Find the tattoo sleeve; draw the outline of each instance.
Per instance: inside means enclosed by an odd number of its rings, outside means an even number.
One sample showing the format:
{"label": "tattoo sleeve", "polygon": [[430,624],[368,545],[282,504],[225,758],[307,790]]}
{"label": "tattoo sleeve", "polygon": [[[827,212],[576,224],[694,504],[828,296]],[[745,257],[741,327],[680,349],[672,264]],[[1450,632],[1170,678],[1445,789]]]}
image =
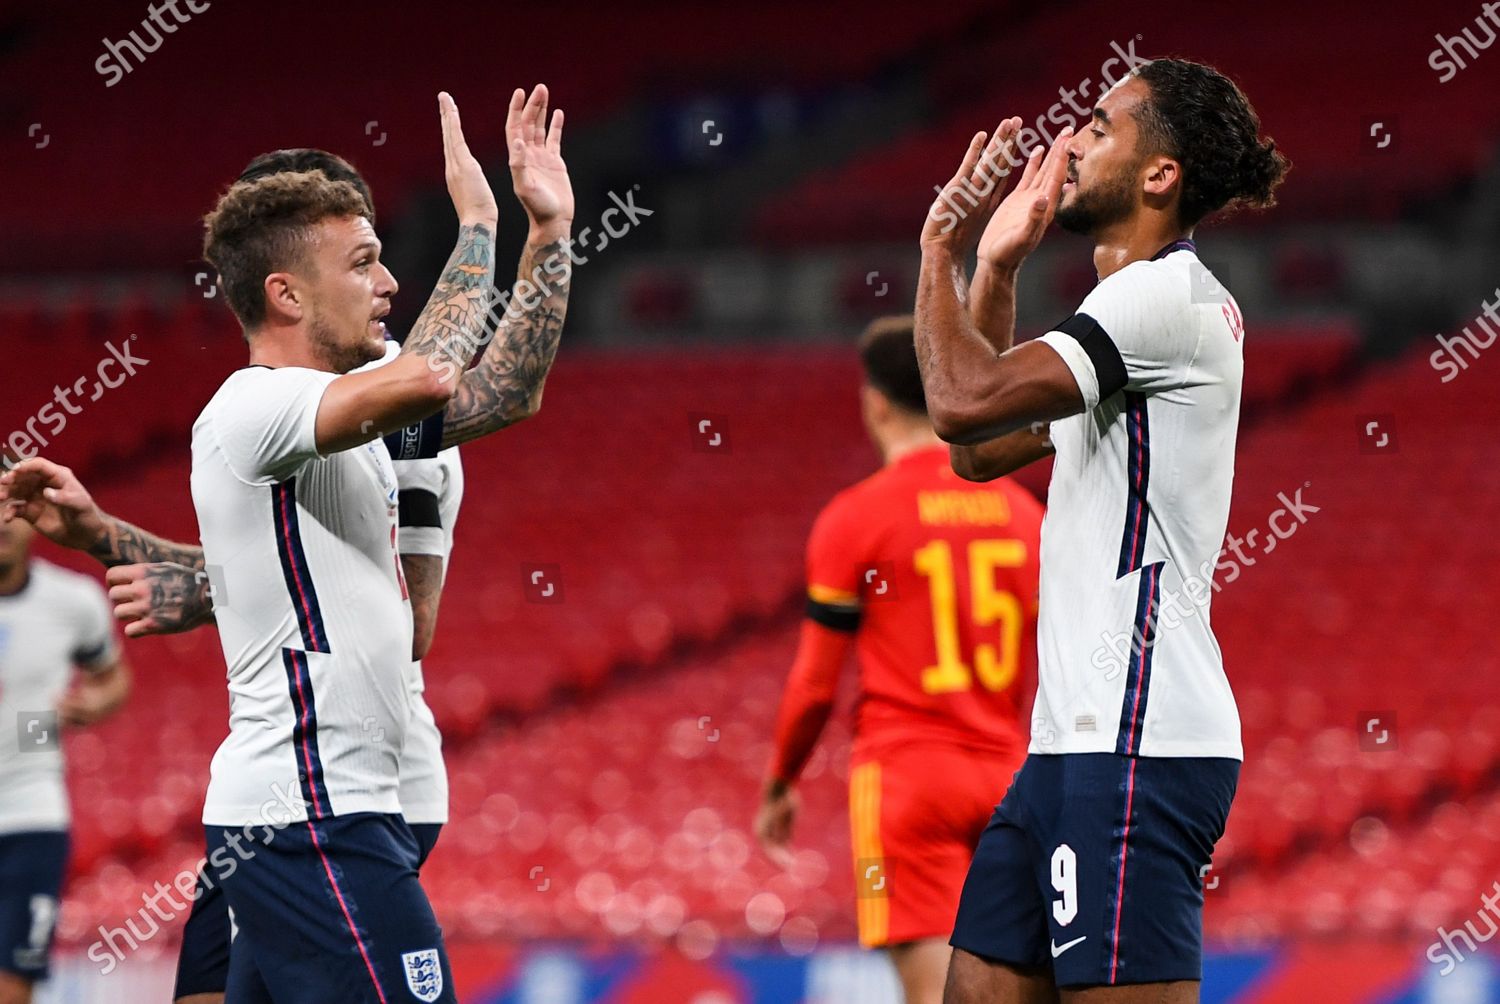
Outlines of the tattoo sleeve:
{"label": "tattoo sleeve", "polygon": [[448,369],[455,375],[463,372],[484,342],[484,327],[490,304],[495,269],[493,239],[490,228],[482,224],[462,226],[458,241],[426,305],[414,324],[401,351],[427,357],[431,365]]}
{"label": "tattoo sleeve", "polygon": [[495,344],[488,347],[475,367],[464,374],[445,413],[443,447],[449,447],[483,436],[527,417],[539,406],[544,383],[557,353],[570,291],[572,266],[567,238],[526,247],[518,266],[517,279],[498,318],[493,318]]}
{"label": "tattoo sleeve", "polygon": [[109,515],[104,515],[105,533],[87,552],[108,567],[127,564],[155,562],[168,562],[185,566],[196,571],[205,569],[202,547],[169,541]]}

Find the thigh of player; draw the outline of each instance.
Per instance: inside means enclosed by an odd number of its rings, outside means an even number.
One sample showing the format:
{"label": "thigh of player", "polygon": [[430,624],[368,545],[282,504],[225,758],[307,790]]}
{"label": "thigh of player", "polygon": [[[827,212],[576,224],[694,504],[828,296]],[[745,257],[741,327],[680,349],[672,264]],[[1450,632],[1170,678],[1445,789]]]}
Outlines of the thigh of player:
{"label": "thigh of player", "polygon": [[218,869],[237,930],[231,962],[231,1001],[238,975],[256,972],[278,1004],[312,1004],[326,1000],[456,1002],[442,934],[415,872],[420,849],[409,827],[396,815],[356,814],[290,824],[282,829],[207,827],[211,868]]}
{"label": "thigh of player", "polygon": [[63,880],[69,854],[69,838],[66,831],[45,831],[0,835],[0,973],[7,973],[26,982],[40,981],[48,976],[48,962]]}

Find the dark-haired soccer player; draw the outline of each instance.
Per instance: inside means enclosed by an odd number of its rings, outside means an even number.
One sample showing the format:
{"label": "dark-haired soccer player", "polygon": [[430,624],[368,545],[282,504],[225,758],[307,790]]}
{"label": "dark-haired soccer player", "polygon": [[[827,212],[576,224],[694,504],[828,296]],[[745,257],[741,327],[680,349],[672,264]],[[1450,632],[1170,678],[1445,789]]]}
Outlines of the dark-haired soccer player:
{"label": "dark-haired soccer player", "polygon": [[[396,289],[355,186],[311,172],[272,175],[233,185],[206,220],[205,251],[250,342],[251,366],[230,376],[194,425],[193,495],[205,546],[195,566],[217,565],[232,602],[215,610],[230,672],[231,734],[216,755],[204,815],[211,862],[229,861],[220,874],[238,929],[229,975],[229,999],[248,999],[249,977],[258,977],[276,1002],[455,1000],[442,936],[416,877],[417,843],[399,814],[397,761],[410,716],[406,677],[412,640],[404,583],[396,555],[398,490],[381,430],[410,428],[397,450],[455,445],[513,422],[536,408],[557,343],[568,293],[572,193],[560,152],[561,114],[546,122],[546,89],[539,86],[529,99],[514,94],[506,127],[514,187],[532,222],[514,301],[500,324],[499,340],[472,371],[465,366],[485,340],[493,278],[494,196],[465,143],[452,99],[440,95],[448,187],[460,222],[459,241],[437,287],[397,358],[377,369],[351,372],[385,353],[382,318]],[[57,522],[67,471],[32,459],[0,478],[5,517]],[[116,560],[181,560],[183,549],[113,520],[101,535],[76,526],[82,545]],[[289,790],[300,797],[289,822],[266,811]]]}
{"label": "dark-haired soccer player", "polygon": [[[924,232],[915,324],[928,403],[937,433],[952,444],[956,468],[975,478],[999,475],[1056,450],[1043,543],[1038,686],[1029,756],[978,844],[957,915],[946,997],[950,1004],[1065,1001],[1196,1002],[1201,978],[1201,874],[1224,827],[1242,759],[1237,712],[1209,620],[1209,581],[1226,529],[1243,366],[1240,310],[1205,274],[1191,237],[1201,219],[1228,206],[1269,206],[1287,166],[1238,87],[1209,66],[1161,59],[1142,66],[1102,97],[1082,134],[1063,133],[1044,157],[1035,149],[1009,196],[993,181],[997,157],[1010,161],[1020,119],[1002,121],[988,149],[977,134],[948,193],[967,187],[975,210],[957,222],[931,214]],[[1099,282],[1074,315],[1034,342],[1012,347],[1016,273],[1055,215],[1060,226],[1092,237]],[[1120,631],[1134,637],[1126,666],[1096,657],[1103,640]],[[1158,607],[1165,592],[1189,598],[1191,613],[1158,630]],[[971,282],[964,257],[977,245],[978,267]],[[1050,422],[1050,443],[1035,425]]]}
{"label": "dark-haired soccer player", "polygon": [[861,337],[862,409],[867,431],[885,460],[882,469],[836,496],[818,517],[807,546],[808,605],[799,647],[778,718],[774,754],[756,823],[756,833],[773,859],[784,862],[797,808],[793,788],[829,716],[840,670],[851,647],[859,654],[859,700],[851,768],[850,811],[860,941],[890,953],[909,1004],[938,1004],[950,953],[947,942],[972,849],[1025,754],[1023,716],[1033,677],[1041,505],[1008,478],[977,486],[956,477],[926,411],[910,315],[879,319]]}

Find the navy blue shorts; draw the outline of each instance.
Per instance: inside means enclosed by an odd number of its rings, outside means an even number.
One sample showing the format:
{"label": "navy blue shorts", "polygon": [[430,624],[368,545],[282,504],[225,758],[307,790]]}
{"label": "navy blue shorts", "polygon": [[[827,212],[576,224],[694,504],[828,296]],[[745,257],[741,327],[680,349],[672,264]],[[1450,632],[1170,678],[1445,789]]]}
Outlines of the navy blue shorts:
{"label": "navy blue shorts", "polygon": [[980,839],[965,881],[951,945],[987,959],[1030,969],[1050,969],[1058,988],[1202,979],[1202,882],[1216,842],[1223,832],[1239,775],[1240,761],[1224,758],[1154,758],[1095,753],[1029,756]]}
{"label": "navy blue shorts", "polygon": [[[220,885],[205,880],[206,867],[199,871],[198,882],[191,912],[184,929],[177,968],[173,1000],[197,994],[223,994],[227,986],[230,957],[231,927],[227,903]],[[436,844],[443,824],[408,824],[418,843],[418,869],[426,862]]]}
{"label": "navy blue shorts", "polygon": [[0,836],[0,969],[30,981],[44,980],[48,974],[48,962],[61,891],[69,854],[69,837],[66,831],[40,831]]}
{"label": "navy blue shorts", "polygon": [[[311,1004],[333,1000],[393,1004],[398,1001],[456,1002],[442,933],[417,878],[417,869],[435,842],[437,827],[426,827],[421,841],[399,815],[362,813],[291,824],[278,831],[266,826],[206,827],[209,876],[222,891],[225,910],[204,911],[204,938],[190,953],[199,963],[223,957],[203,949],[217,924],[230,926],[233,944],[224,978],[225,1004]],[[180,962],[177,994],[214,992],[190,981]]]}

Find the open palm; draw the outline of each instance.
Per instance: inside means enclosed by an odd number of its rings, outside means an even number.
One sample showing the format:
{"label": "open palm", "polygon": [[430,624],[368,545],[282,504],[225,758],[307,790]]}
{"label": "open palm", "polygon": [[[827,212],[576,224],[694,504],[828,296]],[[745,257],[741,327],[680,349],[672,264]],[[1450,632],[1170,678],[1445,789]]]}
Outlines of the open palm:
{"label": "open palm", "polygon": [[1073,130],[1065,128],[1045,153],[1040,145],[1033,147],[1019,182],[998,204],[986,224],[978,243],[978,259],[997,266],[1017,267],[1037,247],[1056,212],[1069,161],[1065,148]]}
{"label": "open palm", "polygon": [[514,190],[534,225],[571,221],[574,213],[574,197],[566,165],[559,150],[565,114],[559,109],[554,110],[549,127],[547,119],[548,90],[539,83],[528,98],[522,89],[517,89],[512,96],[506,122],[506,138]]}

